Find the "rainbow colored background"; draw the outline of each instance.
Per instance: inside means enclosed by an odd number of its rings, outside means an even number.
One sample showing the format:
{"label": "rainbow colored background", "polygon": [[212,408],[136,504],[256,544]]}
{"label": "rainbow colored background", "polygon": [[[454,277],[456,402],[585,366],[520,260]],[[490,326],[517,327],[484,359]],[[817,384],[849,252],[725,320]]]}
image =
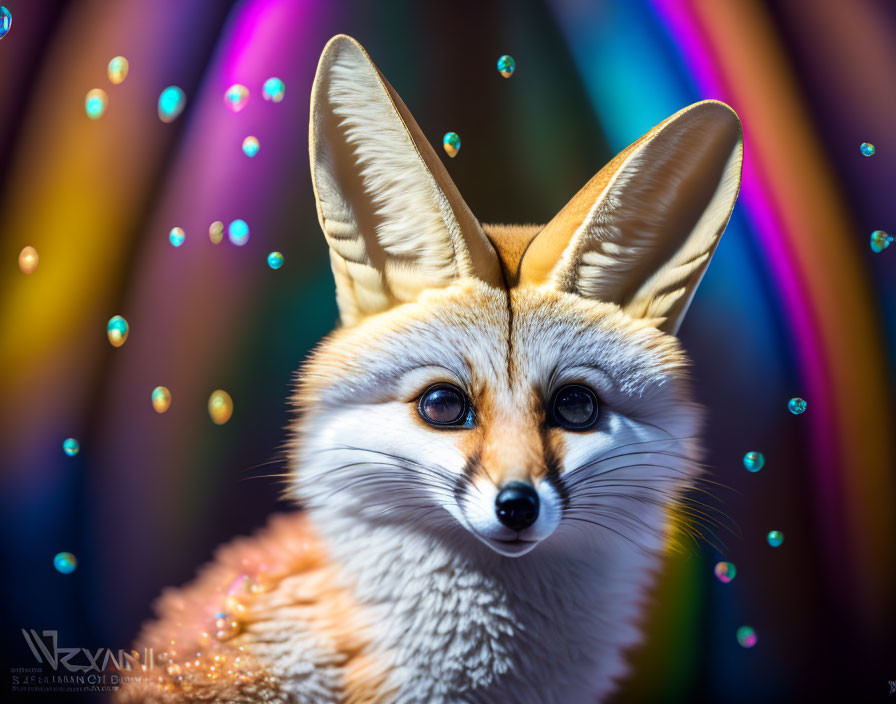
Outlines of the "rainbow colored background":
{"label": "rainbow colored background", "polygon": [[[291,377],[307,350],[334,326],[336,312],[324,241],[317,225],[307,161],[308,98],[318,55],[330,35],[349,32],[363,43],[437,147],[445,131],[458,131],[464,147],[447,166],[473,211],[485,222],[545,222],[615,153],[677,109],[702,98],[724,99],[741,114],[745,130],[744,182],[736,212],[681,332],[693,359],[699,395],[710,410],[706,439],[720,502],[738,530],[719,534],[725,547],[693,544],[670,560],[648,620],[648,644],[633,655],[635,670],[615,701],[771,701],[883,697],[896,674],[896,515],[893,372],[896,355],[896,248],[873,255],[867,241],[872,229],[895,230],[893,180],[896,159],[896,7],[885,0],[759,2],[755,0],[550,0],[546,2],[326,2],[319,0],[4,1],[14,20],[0,47],[0,353],[3,642],[9,666],[27,666],[31,658],[18,629],[59,629],[61,646],[126,648],[161,587],[186,581],[219,542],[259,525],[274,510],[289,510],[274,474],[281,472]],[[209,242],[209,223],[246,219],[252,235],[244,247]],[[187,110],[170,125],[158,120],[155,101],[168,84],[185,89]],[[213,389],[226,388],[236,404],[232,421],[219,427],[209,421],[205,402]],[[105,323],[117,313],[130,321],[130,339],[118,350],[105,341]],[[95,122],[84,115],[84,95],[98,86],[110,95],[107,113]],[[236,115],[227,109],[222,95],[236,81],[250,87],[249,105]],[[116,54],[128,57],[131,71],[122,85],[110,85],[105,66]],[[170,387],[174,402],[164,416],[153,412],[149,394],[157,384]],[[282,104],[261,100],[261,83],[276,75],[287,85]],[[54,571],[51,558],[62,549],[76,553],[80,567],[67,577]],[[18,272],[17,256],[26,244],[36,247],[41,263],[30,277]],[[737,564],[737,579],[721,585],[711,572],[718,558]],[[739,647],[733,634],[743,623],[755,627],[760,640],[752,650]],[[740,463],[748,449],[766,453],[766,469],[750,475]],[[518,61],[513,78],[501,79],[494,62],[506,52]],[[249,133],[259,138],[260,153],[249,160],[239,146]],[[808,399],[807,413],[792,417],[785,406],[792,395]],[[273,272],[264,262],[271,249],[284,252],[285,267]],[[171,248],[166,233],[176,225],[187,231],[183,247]],[[72,435],[82,443],[79,456],[65,457],[61,441]],[[774,550],[764,540],[771,528],[785,532],[785,544]],[[871,159],[858,152],[864,140],[878,147]]]}

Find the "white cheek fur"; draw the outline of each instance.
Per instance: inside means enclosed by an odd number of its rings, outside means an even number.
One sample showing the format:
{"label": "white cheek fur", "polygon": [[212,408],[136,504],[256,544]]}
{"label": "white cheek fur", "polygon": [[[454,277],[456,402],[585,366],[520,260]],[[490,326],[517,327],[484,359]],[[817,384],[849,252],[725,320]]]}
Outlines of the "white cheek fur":
{"label": "white cheek fur", "polygon": [[668,535],[667,508],[690,482],[694,472],[687,451],[687,429],[682,425],[683,436],[677,436],[661,428],[624,416],[605,407],[602,431],[586,434],[571,434],[566,439],[567,451],[561,476],[567,491],[570,509],[568,515],[570,525],[581,527],[579,519],[595,523],[598,527],[587,524],[587,531],[596,534],[604,526],[643,548],[654,550],[661,549]]}
{"label": "white cheek fur", "polygon": [[309,507],[337,513],[352,513],[363,507],[377,506],[382,509],[397,505],[442,507],[451,498],[454,483],[463,470],[466,458],[459,447],[456,432],[431,432],[413,419],[411,403],[395,402],[342,407],[318,412],[309,425],[299,463],[301,470],[297,478],[298,498]]}
{"label": "white cheek fur", "polygon": [[661,431],[640,423],[616,412],[604,405],[601,409],[600,426],[601,430],[587,433],[567,433],[564,438],[566,453],[561,465],[565,474],[603,457],[609,465],[609,458],[622,453],[636,452],[642,448],[641,443],[669,437]]}

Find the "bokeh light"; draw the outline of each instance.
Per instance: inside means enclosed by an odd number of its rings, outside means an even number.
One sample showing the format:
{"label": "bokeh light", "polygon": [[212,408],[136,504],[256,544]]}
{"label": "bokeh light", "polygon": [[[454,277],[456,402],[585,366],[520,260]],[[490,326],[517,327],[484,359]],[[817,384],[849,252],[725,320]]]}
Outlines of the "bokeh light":
{"label": "bokeh light", "polygon": [[208,402],[208,413],[214,423],[218,425],[223,425],[229,421],[233,413],[234,408],[231,396],[226,391],[218,389],[214,391],[210,396]]}
{"label": "bokeh light", "polygon": [[792,415],[800,415],[806,411],[807,407],[807,403],[804,398],[795,397],[788,400],[788,409]]}
{"label": "bokeh light", "polygon": [[234,245],[241,246],[245,245],[249,238],[250,233],[248,225],[243,219],[236,219],[231,222],[228,227],[228,235],[229,239]]}
{"label": "bokeh light", "polygon": [[129,68],[129,61],[123,56],[117,56],[110,60],[107,69],[107,74],[110,82],[116,85],[121,84],[126,79]]}
{"label": "bokeh light", "polygon": [[10,31],[12,24],[12,13],[4,6],[0,6],[0,40]]}
{"label": "bokeh light", "polygon": [[213,221],[209,227],[209,235],[210,241],[214,244],[218,244],[223,240],[224,224],[220,221]]}
{"label": "bokeh light", "polygon": [[242,150],[245,155],[251,158],[255,156],[258,152],[260,147],[258,139],[254,136],[247,136],[242,143]]}
{"label": "bokeh light", "polygon": [[284,258],[281,252],[275,251],[268,254],[267,260],[268,266],[272,269],[276,270],[281,268],[284,263]]}
{"label": "bokeh light", "polygon": [[734,564],[730,562],[720,561],[714,566],[714,573],[718,580],[723,583],[729,583],[736,577],[736,568]]}
{"label": "bokeh light", "polygon": [[93,120],[97,120],[105,114],[108,104],[108,96],[104,90],[97,88],[89,90],[85,99],[85,111],[88,117]]}
{"label": "bokeh light", "polygon": [[893,241],[893,236],[882,230],[876,230],[872,232],[870,239],[870,247],[874,253],[880,253],[889,247]]}
{"label": "bokeh light", "polygon": [[185,241],[185,231],[180,227],[173,227],[169,232],[169,241],[171,245],[177,248],[181,246]]}
{"label": "bokeh light", "polygon": [[514,72],[516,67],[516,63],[512,56],[504,55],[498,59],[497,68],[500,74],[505,78],[509,78]]}
{"label": "bokeh light", "polygon": [[275,77],[271,77],[264,82],[263,89],[263,96],[265,100],[277,103],[281,102],[285,95],[285,83],[280,79]]}
{"label": "bokeh light", "polygon": [[461,146],[461,141],[459,135],[454,132],[447,132],[443,138],[443,148],[449,157],[455,157],[459,151]]}
{"label": "bokeh light", "polygon": [[169,86],[163,90],[159,96],[157,110],[159,118],[166,123],[172,122],[178,118],[185,108],[186,102],[186,97],[184,92],[179,86]]}
{"label": "bokeh light", "polygon": [[79,453],[80,449],[80,445],[78,441],[74,438],[66,438],[63,442],[63,450],[65,454],[69,457],[73,457]]}
{"label": "bokeh light", "polygon": [[114,347],[121,347],[127,341],[129,333],[129,324],[123,316],[119,315],[115,315],[107,322],[107,337],[110,343]]}
{"label": "bokeh light", "polygon": [[164,413],[169,409],[172,399],[170,390],[164,386],[158,386],[153,389],[151,396],[152,405],[155,411],[160,414]]}
{"label": "bokeh light", "polygon": [[35,248],[31,246],[26,246],[21,251],[18,258],[18,263],[20,271],[25,274],[32,274],[36,269],[39,262],[39,257]]}
{"label": "bokeh light", "polygon": [[225,103],[232,112],[236,113],[242,111],[248,103],[249,97],[249,90],[245,85],[239,84],[232,84],[226,91],[224,97]]}
{"label": "bokeh light", "polygon": [[752,648],[758,643],[758,637],[754,629],[749,626],[742,626],[737,629],[736,636],[737,642],[744,648]]}
{"label": "bokeh light", "polygon": [[75,555],[69,552],[60,552],[55,555],[53,561],[54,566],[57,571],[62,574],[70,574],[74,572],[77,567],[77,559]]}
{"label": "bokeh light", "polygon": [[763,453],[756,451],[750,451],[745,454],[743,458],[743,466],[750,472],[759,472],[765,465],[765,457]]}

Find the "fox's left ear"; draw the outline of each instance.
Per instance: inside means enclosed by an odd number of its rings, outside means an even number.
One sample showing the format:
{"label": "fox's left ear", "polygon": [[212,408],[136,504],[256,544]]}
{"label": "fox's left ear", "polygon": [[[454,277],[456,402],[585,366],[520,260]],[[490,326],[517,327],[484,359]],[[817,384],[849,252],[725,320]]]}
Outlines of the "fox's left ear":
{"label": "fox's left ear", "polygon": [[588,298],[616,303],[633,317],[647,319],[663,331],[675,334],[729,219],[739,190],[743,145],[741,125],[733,109],[717,101],[703,101],[678,112],[622,152],[599,172],[532,241],[520,265],[520,284],[552,284],[559,289]]}
{"label": "fox's left ear", "polygon": [[360,44],[348,36],[339,35],[330,40],[322,54],[312,89],[310,131],[310,159],[319,219],[329,245],[342,323],[349,325],[399,304],[416,300],[424,290],[448,286],[459,279],[477,278],[495,286],[504,286],[497,255],[433,149],[395,91],[382,76]]}

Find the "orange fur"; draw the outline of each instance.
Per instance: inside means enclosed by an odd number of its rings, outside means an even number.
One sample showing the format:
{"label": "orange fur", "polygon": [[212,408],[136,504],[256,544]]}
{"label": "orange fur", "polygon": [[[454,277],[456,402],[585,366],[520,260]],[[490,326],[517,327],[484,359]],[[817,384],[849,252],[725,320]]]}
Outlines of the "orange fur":
{"label": "orange fur", "polygon": [[524,254],[531,241],[542,229],[542,225],[486,224],[482,224],[483,230],[495,249],[502,267],[506,284],[514,287],[518,281],[520,264]]}
{"label": "orange fur", "polygon": [[[135,643],[141,652],[150,647],[154,654],[154,665],[139,673],[119,693],[119,702],[229,701],[294,701],[266,665],[262,648],[267,630],[290,620],[316,641],[320,667],[325,662],[341,670],[342,700],[354,704],[371,704],[383,698],[379,691],[385,670],[372,654],[364,652],[368,627],[351,595],[339,585],[333,566],[303,513],[272,517],[267,527],[252,537],[237,539],[219,549],[213,562],[206,566],[188,587],[164,592],[155,606],[160,619],[146,626]],[[238,632],[217,637],[216,615],[223,612],[239,622]]]}

